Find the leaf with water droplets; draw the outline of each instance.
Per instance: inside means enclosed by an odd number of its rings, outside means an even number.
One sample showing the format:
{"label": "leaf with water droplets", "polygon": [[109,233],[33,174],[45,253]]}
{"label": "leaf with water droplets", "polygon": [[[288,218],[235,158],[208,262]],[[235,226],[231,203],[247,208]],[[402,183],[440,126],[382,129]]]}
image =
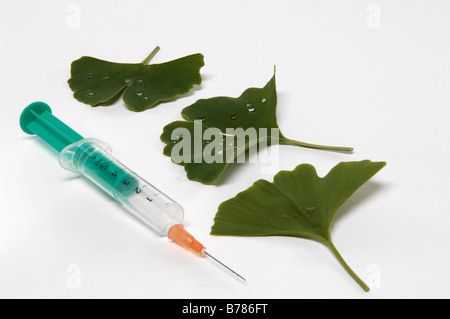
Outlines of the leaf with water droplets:
{"label": "leaf with water droplets", "polygon": [[161,64],[147,64],[160,47],[158,47],[141,63],[133,64],[115,63],[85,56],[71,63],[71,77],[68,81],[70,87],[74,93],[74,97],[81,102],[94,106],[101,105],[109,105],[116,101],[123,93],[123,100],[129,109],[138,112],[154,107],[159,103],[170,100],[191,90],[195,84],[201,84],[200,68],[204,65],[203,55],[199,53],[187,56]]}
{"label": "leaf with water droplets", "polygon": [[[171,157],[175,163],[184,165],[188,178],[206,184],[211,184],[217,181],[231,163],[244,163],[256,148],[264,147],[264,142],[268,145],[279,143],[319,149],[351,152],[354,148],[346,147],[334,147],[305,143],[288,139],[280,133],[276,117],[277,95],[274,75],[263,88],[250,88],[246,90],[237,98],[225,97],[217,97],[199,100],[182,110],[182,116],[187,121],[175,121],[165,126],[160,139],[166,144],[164,154]],[[212,162],[206,159],[208,151],[214,148],[213,143],[205,143],[204,135],[208,129],[214,129],[220,131],[219,142]],[[189,149],[184,149],[182,155],[178,151],[181,147],[173,138],[173,132],[182,129],[187,130],[190,136],[189,141],[184,140],[183,144]],[[235,145],[221,149],[224,140],[234,139]],[[201,137],[195,134],[195,121],[201,122]],[[196,140],[200,139],[203,147],[195,149]],[[273,131],[279,132],[277,137],[272,135]],[[226,130],[232,130],[231,134]]]}
{"label": "leaf with water droplets", "polygon": [[331,239],[330,228],[339,207],[361,186],[385,166],[386,162],[374,162],[367,160],[356,162],[342,162],[337,165],[323,178],[318,176],[314,167],[308,164],[299,165],[292,171],[281,171],[274,178],[273,183],[263,180],[259,180],[246,190],[238,194],[233,198],[222,203],[219,207],[211,231],[211,235],[242,236],[287,236],[305,238],[315,238],[328,246],[346,270],[365,291],[370,290],[367,286],[350,268],[343,259],[334,246]]}

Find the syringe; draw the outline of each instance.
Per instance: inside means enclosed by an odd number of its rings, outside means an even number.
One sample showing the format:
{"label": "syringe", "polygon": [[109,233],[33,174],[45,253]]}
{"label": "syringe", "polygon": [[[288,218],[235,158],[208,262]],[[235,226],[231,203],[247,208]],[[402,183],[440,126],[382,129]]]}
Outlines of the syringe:
{"label": "syringe", "polygon": [[231,272],[239,278],[245,281],[244,278],[212,256],[207,252],[204,246],[185,230],[182,224],[184,216],[183,208],[177,203],[154,187],[122,164],[111,155],[111,149],[108,144],[92,138],[84,138],[53,115],[51,109],[45,102],[34,102],[24,109],[20,118],[20,126],[25,133],[37,136],[59,152],[59,162],[62,167],[68,170],[84,175],[111,196],[124,207],[134,216],[163,236],[167,236],[171,240],[188,249],[193,251],[201,256],[208,256]]}

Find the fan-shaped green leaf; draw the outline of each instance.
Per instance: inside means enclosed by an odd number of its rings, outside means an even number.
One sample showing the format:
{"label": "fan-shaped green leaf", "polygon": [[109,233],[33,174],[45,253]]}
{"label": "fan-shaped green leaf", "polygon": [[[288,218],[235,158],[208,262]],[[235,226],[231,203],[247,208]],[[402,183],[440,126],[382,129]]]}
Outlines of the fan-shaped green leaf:
{"label": "fan-shaped green leaf", "polygon": [[109,104],[123,93],[123,100],[129,109],[139,112],[154,107],[157,103],[173,99],[177,96],[188,92],[194,85],[201,83],[200,69],[204,64],[203,55],[198,53],[160,64],[146,65],[159,48],[158,47],[141,63],[134,64],[116,63],[110,62],[86,56],[72,62],[71,69],[71,77],[68,81],[70,87],[74,93],[74,97],[81,102],[94,106]]}
{"label": "fan-shaped green leaf", "polygon": [[318,176],[314,167],[308,164],[303,164],[296,167],[294,171],[281,171],[274,178],[273,183],[263,180],[259,180],[246,190],[240,193],[233,198],[224,202],[219,206],[211,232],[212,235],[246,236],[285,236],[315,238],[319,240],[329,247],[344,267],[365,291],[369,290],[366,284],[349,268],[332,243],[330,232],[330,228],[337,210],[358,188],[385,166],[386,162],[373,162],[367,160],[358,162],[344,162],[337,164],[323,179]]}
{"label": "fan-shaped green leaf", "polygon": [[[189,179],[208,184],[214,183],[231,163],[244,162],[239,159],[248,157],[249,152],[265,146],[260,144],[288,144],[318,149],[351,152],[354,148],[344,147],[334,147],[304,143],[286,138],[279,130],[276,117],[277,95],[274,75],[263,88],[250,88],[244,91],[238,98],[224,97],[217,97],[199,100],[182,110],[182,116],[187,121],[175,121],[165,126],[160,139],[167,144],[164,149],[164,154],[171,157],[174,162],[184,165]],[[215,129],[219,133],[209,140],[203,136],[208,129]],[[185,136],[181,139],[173,133],[182,129],[186,132]],[[212,148],[213,162],[206,159]],[[195,148],[196,139],[198,144],[198,132],[201,133],[199,146]],[[278,132],[277,139],[272,135],[274,131]],[[183,147],[183,157],[178,151]],[[216,144],[215,150],[212,144]],[[198,129],[196,133],[196,122]],[[232,146],[228,147],[232,141]]]}

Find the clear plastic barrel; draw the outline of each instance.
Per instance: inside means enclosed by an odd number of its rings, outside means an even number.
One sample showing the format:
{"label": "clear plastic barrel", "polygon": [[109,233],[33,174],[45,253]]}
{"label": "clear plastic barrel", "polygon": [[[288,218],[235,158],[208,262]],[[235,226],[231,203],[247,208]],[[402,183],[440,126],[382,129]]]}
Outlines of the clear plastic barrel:
{"label": "clear plastic barrel", "polygon": [[95,139],[88,138],[79,141],[68,146],[61,151],[59,159],[61,166],[66,169],[82,174],[91,180],[125,207],[130,213],[162,235],[167,235],[170,228],[176,224],[181,224],[184,216],[183,208],[177,203],[154,187],[118,161],[111,154],[111,148],[107,144]]}

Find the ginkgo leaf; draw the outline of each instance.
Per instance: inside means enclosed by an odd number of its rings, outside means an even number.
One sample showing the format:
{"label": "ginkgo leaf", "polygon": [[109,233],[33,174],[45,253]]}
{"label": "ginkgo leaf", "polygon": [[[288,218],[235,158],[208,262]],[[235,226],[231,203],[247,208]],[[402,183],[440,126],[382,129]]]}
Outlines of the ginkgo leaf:
{"label": "ginkgo leaf", "polygon": [[383,162],[373,162],[366,160],[357,162],[342,162],[337,165],[323,178],[318,176],[314,167],[308,164],[299,165],[292,171],[282,171],[275,175],[273,183],[263,180],[259,180],[246,190],[238,194],[233,198],[222,203],[219,207],[211,231],[211,235],[244,236],[288,236],[304,238],[315,238],[328,246],[346,270],[365,291],[369,290],[368,286],[353,272],[333,245],[330,233],[330,228],[339,207],[362,185],[387,164]]}
{"label": "ginkgo leaf", "polygon": [[[215,183],[231,163],[243,163],[239,159],[249,157],[248,152],[268,145],[279,143],[318,149],[351,152],[354,148],[346,147],[335,147],[304,143],[286,138],[279,130],[276,116],[277,94],[274,74],[268,83],[262,88],[250,88],[244,91],[238,98],[224,97],[217,97],[199,100],[182,110],[182,117],[187,121],[176,121],[169,124],[164,127],[161,139],[166,145],[163,152],[166,156],[171,156],[173,161],[184,166],[189,179],[208,184]],[[215,130],[218,134],[211,140],[204,136],[207,130]],[[212,161],[206,158],[212,149]],[[275,139],[272,132],[278,132]],[[196,143],[201,145],[195,149]],[[200,142],[198,135],[201,131]],[[255,134],[246,134],[253,131]],[[198,128],[196,133],[196,122]]]}
{"label": "ginkgo leaf", "polygon": [[123,94],[123,99],[128,108],[134,111],[139,112],[153,107],[160,102],[171,100],[177,96],[188,92],[196,84],[200,84],[202,79],[199,72],[204,63],[203,55],[199,53],[187,56],[161,64],[147,64],[160,48],[158,46],[142,63],[132,64],[110,62],[86,56],[72,62],[71,67],[71,77],[67,82],[74,93],[74,97],[79,101],[93,106],[110,104]]}

